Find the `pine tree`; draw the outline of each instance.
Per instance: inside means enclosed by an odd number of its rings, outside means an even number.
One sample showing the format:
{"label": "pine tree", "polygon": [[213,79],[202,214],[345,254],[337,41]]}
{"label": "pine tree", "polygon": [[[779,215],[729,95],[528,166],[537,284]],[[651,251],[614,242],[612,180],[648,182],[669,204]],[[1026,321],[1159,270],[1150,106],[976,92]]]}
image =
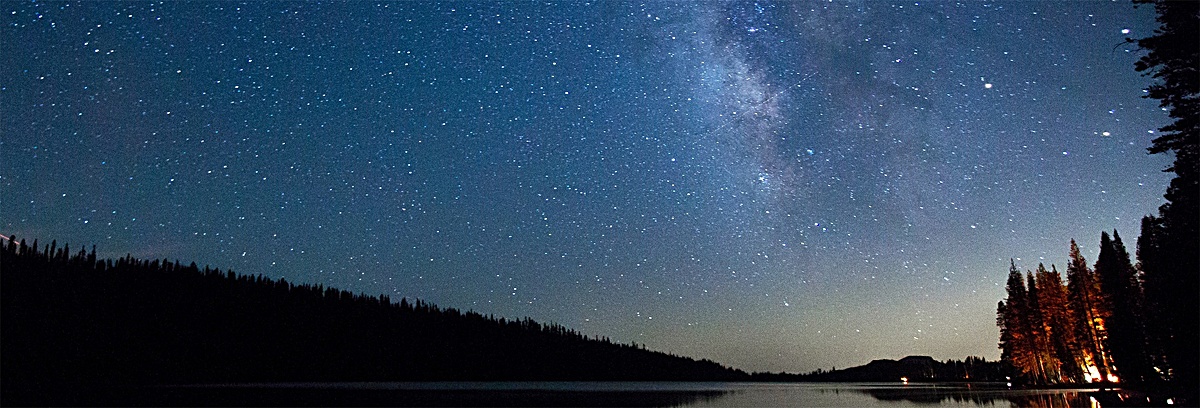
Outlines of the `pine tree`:
{"label": "pine tree", "polygon": [[1012,365],[1014,349],[1016,344],[1014,337],[1015,322],[1009,320],[1007,305],[1002,299],[997,305],[997,314],[996,323],[999,328],[1000,333],[998,347],[1001,351],[1000,362],[1007,364]]}
{"label": "pine tree", "polygon": [[1169,152],[1174,154],[1174,164],[1164,171],[1176,173],[1164,195],[1168,202],[1159,208],[1159,217],[1150,219],[1154,225],[1150,228],[1143,221],[1143,235],[1150,229],[1154,238],[1139,242],[1139,258],[1144,267],[1145,298],[1150,310],[1150,337],[1154,342],[1152,349],[1162,350],[1159,359],[1170,365],[1168,373],[1173,381],[1192,387],[1200,380],[1196,377],[1200,369],[1200,300],[1200,212],[1200,75],[1197,71],[1200,59],[1200,1],[1134,0],[1138,3],[1150,3],[1154,5],[1159,26],[1154,35],[1135,42],[1146,53],[1135,65],[1136,70],[1155,79],[1155,83],[1149,87],[1146,97],[1159,100],[1174,121],[1160,129],[1161,133],[1148,150],[1153,154]]}
{"label": "pine tree", "polygon": [[1059,364],[1060,381],[1074,383],[1083,382],[1085,366],[1074,331],[1073,322],[1068,306],[1067,293],[1060,274],[1052,264],[1051,271],[1047,271],[1040,263],[1037,273],[1038,297],[1038,302],[1043,318],[1044,325],[1054,356]]}
{"label": "pine tree", "polygon": [[1095,267],[1095,273],[1101,284],[1103,301],[1110,314],[1108,321],[1109,343],[1113,361],[1119,375],[1124,381],[1142,382],[1150,377],[1148,358],[1145,354],[1145,344],[1140,313],[1140,291],[1134,268],[1130,262],[1129,255],[1122,242],[1118,233],[1114,230],[1112,240],[1106,232],[1102,232],[1099,255]]}
{"label": "pine tree", "polygon": [[1155,298],[1154,294],[1164,293],[1167,289],[1156,287],[1168,283],[1154,278],[1164,276],[1164,270],[1170,267],[1166,263],[1168,258],[1162,253],[1164,246],[1162,240],[1166,238],[1160,219],[1154,216],[1144,216],[1141,223],[1141,233],[1137,242],[1136,257],[1138,261],[1136,267],[1140,274],[1140,283],[1143,289],[1143,311],[1147,353],[1156,377],[1166,377],[1171,371],[1171,363],[1168,359],[1166,346],[1171,340],[1173,331],[1169,323],[1170,310],[1164,306],[1168,303]]}
{"label": "pine tree", "polygon": [[1018,376],[1034,382],[1041,381],[1044,377],[1040,372],[1040,366],[1036,348],[1036,343],[1030,323],[1030,299],[1025,282],[1021,273],[1010,259],[1010,269],[1006,284],[1007,296],[1007,301],[1000,304],[998,310],[997,323],[1001,329],[1001,338],[1002,360],[1012,366]]}
{"label": "pine tree", "polygon": [[[1051,332],[1044,315],[1041,303],[1040,284],[1033,272],[1027,272],[1026,276],[1028,300],[1028,316],[1032,342],[1032,349],[1037,363],[1036,372],[1039,383],[1057,383],[1062,379],[1059,368],[1060,364],[1058,358],[1054,355],[1052,343],[1050,337]],[[1039,269],[1044,270],[1044,266],[1039,265]]]}
{"label": "pine tree", "polygon": [[1110,374],[1110,360],[1106,345],[1107,333],[1105,329],[1105,321],[1108,315],[1101,298],[1098,283],[1088,266],[1086,260],[1081,254],[1076,242],[1071,240],[1067,274],[1068,302],[1075,328],[1074,330],[1091,380],[1107,380]]}

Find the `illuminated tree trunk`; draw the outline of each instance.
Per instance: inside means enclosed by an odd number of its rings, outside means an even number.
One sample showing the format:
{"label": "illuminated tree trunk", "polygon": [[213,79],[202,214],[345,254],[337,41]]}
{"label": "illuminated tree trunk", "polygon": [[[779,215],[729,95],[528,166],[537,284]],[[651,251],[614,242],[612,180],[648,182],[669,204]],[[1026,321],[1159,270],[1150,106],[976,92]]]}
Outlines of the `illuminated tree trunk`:
{"label": "illuminated tree trunk", "polygon": [[1075,383],[1084,382],[1084,369],[1085,365],[1074,330],[1073,323],[1068,305],[1066,288],[1058,271],[1052,266],[1051,272],[1047,270],[1040,264],[1037,272],[1038,298],[1038,304],[1042,314],[1045,331],[1054,356],[1057,360],[1057,366],[1059,381]]}
{"label": "illuminated tree trunk", "polygon": [[1031,314],[1030,299],[1024,279],[1021,273],[1016,269],[1015,264],[1010,261],[1010,269],[1006,285],[1007,295],[1007,300],[999,305],[997,322],[1001,329],[1001,337],[1002,358],[1017,371],[1017,375],[1033,382],[1043,381],[1045,377],[1041,369],[1041,362],[1037,352],[1036,339],[1031,326]]}
{"label": "illuminated tree trunk", "polygon": [[1032,351],[1036,360],[1036,372],[1039,383],[1057,383],[1061,377],[1058,373],[1058,361],[1053,354],[1050,335],[1040,303],[1040,290],[1038,281],[1033,273],[1027,272],[1026,279],[1027,283],[1028,305],[1028,316],[1031,338]]}
{"label": "illuminated tree trunk", "polygon": [[1102,381],[1111,379],[1110,367],[1111,363],[1106,344],[1107,336],[1105,324],[1108,314],[1101,300],[1098,282],[1080,252],[1076,243],[1072,239],[1067,273],[1069,306],[1073,315],[1076,333],[1086,362],[1085,371],[1089,373],[1089,381]]}
{"label": "illuminated tree trunk", "polygon": [[1105,304],[1110,312],[1108,323],[1109,335],[1108,345],[1111,351],[1116,371],[1124,381],[1142,382],[1150,378],[1149,359],[1145,352],[1146,346],[1141,314],[1140,288],[1129,255],[1122,242],[1118,233],[1114,230],[1112,239],[1104,232],[1101,237],[1101,249],[1095,268],[1096,275],[1101,284],[1102,294]]}

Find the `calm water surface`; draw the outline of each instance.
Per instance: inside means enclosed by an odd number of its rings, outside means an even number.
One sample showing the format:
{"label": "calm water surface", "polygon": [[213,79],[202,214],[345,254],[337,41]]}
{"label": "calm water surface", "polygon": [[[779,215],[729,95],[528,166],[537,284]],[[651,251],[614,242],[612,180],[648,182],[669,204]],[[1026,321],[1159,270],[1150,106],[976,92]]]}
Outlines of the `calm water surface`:
{"label": "calm water surface", "polygon": [[735,383],[724,386],[728,392],[716,398],[702,398],[679,406],[694,407],[736,407],[759,406],[788,407],[994,407],[1100,407],[1086,394],[1097,389],[1043,390],[1012,390],[1002,385],[956,384],[843,383]]}
{"label": "calm water surface", "polygon": [[582,405],[708,407],[1007,407],[1101,407],[1087,393],[1097,389],[1013,390],[1003,385],[938,383],[914,384],[886,383],[716,383],[670,382],[415,382],[411,383],[311,383],[247,384],[208,386],[202,388],[246,391],[259,390],[277,395],[319,393],[335,400],[371,395],[370,400],[355,400],[356,404],[452,406],[467,405],[533,406]]}

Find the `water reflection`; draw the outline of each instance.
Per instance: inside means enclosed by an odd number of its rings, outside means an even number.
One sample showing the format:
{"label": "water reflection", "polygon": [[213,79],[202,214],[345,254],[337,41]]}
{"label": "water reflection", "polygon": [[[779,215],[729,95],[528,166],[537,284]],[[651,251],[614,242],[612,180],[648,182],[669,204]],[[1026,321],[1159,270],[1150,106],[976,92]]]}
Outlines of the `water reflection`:
{"label": "water reflection", "polygon": [[900,406],[1015,407],[1059,408],[1072,407],[1099,408],[1086,389],[1060,390],[1013,390],[1006,387],[973,384],[825,383],[722,383],[666,382],[427,382],[423,383],[292,383],[200,385],[144,388],[123,394],[114,394],[107,405],[156,406],[160,405],[347,406],[592,406],[729,407],[765,406],[778,407],[894,407]]}
{"label": "water reflection", "polygon": [[561,406],[668,407],[701,406],[711,405],[733,391],[717,383],[597,382],[341,382],[337,383],[259,383],[187,385],[141,388],[111,395],[103,404],[83,404],[90,405],[155,406],[342,406],[463,407],[483,406],[494,407],[557,407]]}
{"label": "water reflection", "polygon": [[969,384],[956,386],[937,385],[921,386],[908,386],[877,388],[865,388],[857,390],[865,393],[880,401],[905,401],[920,404],[943,404],[951,401],[955,405],[991,406],[1008,402],[1013,406],[1037,408],[1099,407],[1086,393],[1093,390],[1011,390],[1006,388],[973,386]]}
{"label": "water reflection", "polygon": [[890,407],[919,405],[924,406],[987,407],[1084,408],[1100,408],[1099,404],[1089,396],[1090,389],[1046,390],[1013,390],[1002,385],[994,386],[975,384],[911,384],[907,385],[888,383],[795,383],[755,384],[741,383],[721,385],[726,393],[697,398],[695,402],[684,403],[678,406],[695,407],[730,407],[753,406],[793,407],[828,406],[857,407]]}

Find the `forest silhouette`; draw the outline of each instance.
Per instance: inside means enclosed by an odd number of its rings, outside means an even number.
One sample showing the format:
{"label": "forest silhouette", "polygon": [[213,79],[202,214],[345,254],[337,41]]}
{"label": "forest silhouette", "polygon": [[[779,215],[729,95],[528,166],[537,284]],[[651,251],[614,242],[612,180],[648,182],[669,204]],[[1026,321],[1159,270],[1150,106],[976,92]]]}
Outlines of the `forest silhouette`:
{"label": "forest silhouette", "polygon": [[949,359],[943,362],[928,356],[908,356],[899,360],[881,359],[874,360],[867,364],[850,368],[825,370],[819,369],[809,373],[797,376],[796,380],[814,382],[896,382],[902,378],[906,381],[917,382],[1006,382],[1005,367],[998,361],[988,361],[981,357],[970,356],[962,360]]}
{"label": "forest silhouette", "polygon": [[38,396],[111,388],[182,384],[304,382],[396,381],[730,381],[749,379],[749,374],[708,360],[698,360],[644,349],[642,345],[616,343],[607,338],[587,336],[557,324],[542,324],[530,319],[514,320],[438,307],[423,301],[364,295],[319,285],[301,284],[163,260],[97,259],[95,250],[74,252],[53,242],[42,246],[9,240],[0,251],[0,328],[3,351],[0,378],[5,401],[39,402]]}
{"label": "forest silhouette", "polygon": [[648,350],[642,345],[617,343],[605,337],[587,336],[558,324],[542,324],[530,319],[513,320],[436,306],[423,301],[358,294],[320,285],[300,284],[167,260],[98,259],[95,248],[75,252],[54,242],[42,245],[6,237],[0,248],[0,348],[0,396],[6,404],[29,405],[227,405],[318,405],[322,402],[359,405],[402,402],[414,405],[446,406],[506,401],[518,405],[595,404],[673,404],[715,394],[667,392],[604,396],[601,400],[581,400],[571,396],[480,393],[455,393],[452,398],[435,391],[404,391],[270,387],[263,384],[458,381],[894,381],[903,376],[916,381],[998,381],[1001,377],[1000,365],[977,357],[939,362],[927,357],[908,357],[899,361],[877,360],[866,366],[804,374],[750,373],[705,361]]}
{"label": "forest silhouette", "polygon": [[1175,403],[1192,404],[1200,400],[1200,220],[1200,75],[1196,75],[1200,62],[1200,1],[1134,0],[1137,5],[1153,5],[1159,26],[1150,37],[1125,42],[1137,46],[1143,52],[1134,69],[1155,80],[1143,97],[1157,100],[1172,122],[1160,128],[1147,153],[1174,155],[1173,163],[1163,171],[1174,173],[1157,214],[1142,217],[1134,263],[1119,234],[1102,232],[1096,263],[1090,268],[1073,239],[1070,244],[1065,283],[1055,264],[1022,274],[1011,261],[1006,287],[1007,297],[996,307],[1002,360],[1016,381],[1038,384],[1110,382],[1147,389],[1164,388],[1177,397]]}

